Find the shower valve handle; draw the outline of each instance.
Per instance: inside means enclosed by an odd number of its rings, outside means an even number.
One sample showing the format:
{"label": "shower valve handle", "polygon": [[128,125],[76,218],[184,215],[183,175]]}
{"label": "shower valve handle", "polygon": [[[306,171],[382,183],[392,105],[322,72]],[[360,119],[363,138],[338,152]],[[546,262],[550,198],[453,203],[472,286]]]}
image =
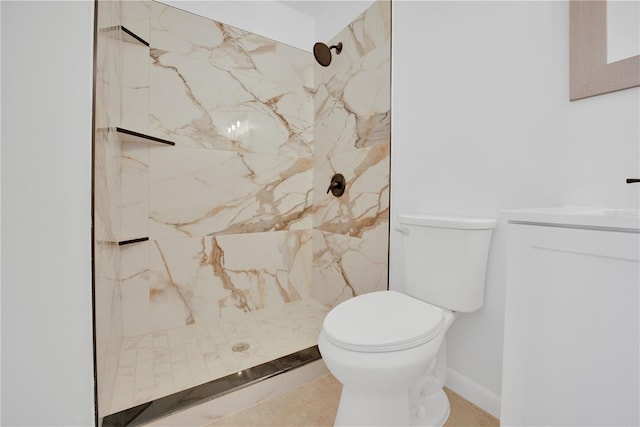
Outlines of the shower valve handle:
{"label": "shower valve handle", "polygon": [[332,182],[329,187],[327,191],[327,195],[331,190],[336,189],[340,187],[340,184],[337,182]]}
{"label": "shower valve handle", "polygon": [[342,196],[345,190],[346,186],[346,181],[343,175],[338,173],[338,174],[333,175],[329,186],[327,190],[327,195],[330,191],[336,198]]}

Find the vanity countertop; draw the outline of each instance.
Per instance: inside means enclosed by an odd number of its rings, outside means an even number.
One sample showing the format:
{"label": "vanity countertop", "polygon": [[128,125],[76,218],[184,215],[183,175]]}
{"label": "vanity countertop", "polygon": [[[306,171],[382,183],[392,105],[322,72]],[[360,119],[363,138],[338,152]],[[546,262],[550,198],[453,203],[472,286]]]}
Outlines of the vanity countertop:
{"label": "vanity countertop", "polygon": [[500,216],[511,223],[535,224],[599,229],[608,229],[615,231],[640,232],[640,217],[638,209],[624,209],[593,207],[567,206],[555,207],[509,210],[502,211]]}

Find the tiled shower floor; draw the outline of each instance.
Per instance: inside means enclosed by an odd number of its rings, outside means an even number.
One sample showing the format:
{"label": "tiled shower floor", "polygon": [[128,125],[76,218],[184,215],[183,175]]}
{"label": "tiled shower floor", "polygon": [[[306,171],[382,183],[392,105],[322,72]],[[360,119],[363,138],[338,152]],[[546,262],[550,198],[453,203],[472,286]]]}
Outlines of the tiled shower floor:
{"label": "tiled shower floor", "polygon": [[313,300],[303,300],[290,303],[276,309],[264,309],[165,331],[152,333],[123,339],[110,414],[264,363],[315,345],[325,316],[328,311],[325,307]]}

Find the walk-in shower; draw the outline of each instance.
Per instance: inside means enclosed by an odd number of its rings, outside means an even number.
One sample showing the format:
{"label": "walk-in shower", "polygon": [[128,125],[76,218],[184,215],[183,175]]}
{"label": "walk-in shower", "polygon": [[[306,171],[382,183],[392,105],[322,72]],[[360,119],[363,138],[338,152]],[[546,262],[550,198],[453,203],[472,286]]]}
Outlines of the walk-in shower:
{"label": "walk-in shower", "polygon": [[[318,359],[317,339],[325,314],[335,305],[357,294],[387,289],[390,130],[389,27],[364,25],[368,22],[390,22],[389,1],[377,1],[330,41],[328,50],[342,51],[345,67],[320,68],[312,53],[156,1],[97,1],[94,175],[94,281],[98,417],[104,426],[133,425],[168,413]],[[338,171],[343,176],[340,187],[326,188]],[[369,85],[380,80],[373,98]]]}

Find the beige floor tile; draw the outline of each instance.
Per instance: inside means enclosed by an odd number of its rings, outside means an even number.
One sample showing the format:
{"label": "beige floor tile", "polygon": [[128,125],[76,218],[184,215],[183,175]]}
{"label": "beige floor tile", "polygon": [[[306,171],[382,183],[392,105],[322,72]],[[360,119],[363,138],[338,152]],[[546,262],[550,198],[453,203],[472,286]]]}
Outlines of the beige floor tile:
{"label": "beige floor tile", "polygon": [[[331,375],[326,375],[299,387],[292,391],[283,395],[260,403],[244,410],[219,419],[206,427],[293,427],[312,426],[317,427],[332,426],[337,410],[342,385]],[[445,389],[451,403],[451,414],[444,427],[499,427],[499,421],[476,406],[449,390]]]}
{"label": "beige floor tile", "polygon": [[222,418],[207,427],[274,427],[297,426],[332,426],[337,410],[341,387],[340,383],[330,375],[326,375],[297,388],[289,393],[267,400],[247,409]]}
{"label": "beige floor tile", "polygon": [[451,412],[449,418],[443,427],[499,427],[499,420],[478,407],[447,388],[444,389],[449,399],[451,407]]}

